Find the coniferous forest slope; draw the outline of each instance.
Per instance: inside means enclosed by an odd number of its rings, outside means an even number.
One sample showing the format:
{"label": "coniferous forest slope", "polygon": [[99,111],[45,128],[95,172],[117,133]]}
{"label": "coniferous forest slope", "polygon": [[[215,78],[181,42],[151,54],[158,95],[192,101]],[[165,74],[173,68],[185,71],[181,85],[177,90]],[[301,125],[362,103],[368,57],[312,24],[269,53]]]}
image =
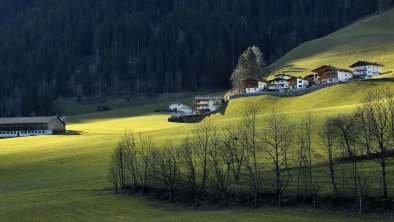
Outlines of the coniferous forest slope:
{"label": "coniferous forest slope", "polygon": [[52,103],[59,97],[71,96],[86,97],[109,95],[190,91],[203,88],[216,89],[230,88],[229,77],[240,53],[252,44],[260,47],[268,64],[274,61],[287,52],[306,41],[324,36],[366,15],[389,8],[393,4],[392,0],[241,0],[191,0],[187,1],[175,0],[81,0],[38,0],[22,1],[0,0],[0,101],[0,116],[22,116],[54,114],[57,110]]}
{"label": "coniferous forest slope", "polygon": [[[390,72],[394,71],[394,9],[368,17],[356,23],[322,38],[305,43],[291,51],[265,69],[273,74],[280,73],[289,73],[293,75],[297,75],[304,76],[310,74],[312,70],[322,65],[331,65],[336,67],[349,69],[349,66],[358,61],[363,61],[368,60],[372,62],[377,62],[384,65],[383,72]],[[392,76],[392,73],[384,76]]]}

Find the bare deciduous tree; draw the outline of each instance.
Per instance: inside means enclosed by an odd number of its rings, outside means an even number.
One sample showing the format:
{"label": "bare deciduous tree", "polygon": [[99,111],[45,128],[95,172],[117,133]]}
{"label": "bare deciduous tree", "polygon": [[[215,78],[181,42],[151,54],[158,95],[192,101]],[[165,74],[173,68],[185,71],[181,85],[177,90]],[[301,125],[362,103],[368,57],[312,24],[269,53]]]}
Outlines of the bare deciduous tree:
{"label": "bare deciduous tree", "polygon": [[201,190],[205,191],[210,168],[209,152],[212,147],[213,143],[217,138],[217,129],[210,120],[205,120],[197,125],[193,130],[192,146],[194,146],[195,153],[202,172],[201,179]]}
{"label": "bare deciduous tree", "polygon": [[303,163],[299,165],[303,167],[305,176],[304,176],[307,187],[307,189],[313,197],[313,201],[314,209],[316,209],[316,199],[319,192],[321,188],[321,182],[318,177],[315,177],[314,168],[314,159],[318,154],[313,150],[312,145],[312,131],[313,117],[311,113],[308,113],[303,119],[300,127],[299,138],[299,144],[300,148],[299,157],[301,163]]}
{"label": "bare deciduous tree", "polygon": [[199,163],[197,161],[196,153],[194,147],[191,142],[189,138],[186,138],[183,142],[181,146],[180,155],[181,168],[183,181],[185,189],[189,191],[193,197],[195,202],[195,207],[198,207],[199,203],[199,197],[201,193],[201,180],[200,173],[198,167]]}
{"label": "bare deciduous tree", "polygon": [[293,130],[293,126],[286,115],[282,113],[279,113],[273,110],[266,121],[267,125],[262,135],[264,147],[264,150],[268,157],[272,162],[272,169],[275,175],[275,180],[273,186],[278,199],[278,206],[281,206],[283,192],[287,189],[289,182],[289,171],[288,166],[289,152],[292,146]]}
{"label": "bare deciduous tree", "polygon": [[381,167],[382,183],[383,197],[386,198],[388,197],[387,181],[387,174],[386,169],[388,154],[390,149],[393,144],[393,103],[393,93],[389,91],[382,90],[378,90],[378,91],[370,93],[364,98],[362,105],[360,108],[367,118],[369,130],[372,136],[372,138],[375,144],[371,149],[376,153],[379,154],[379,163]]}
{"label": "bare deciduous tree", "polygon": [[339,144],[342,149],[344,158],[346,153],[352,167],[352,170],[353,188],[354,195],[357,195],[358,191],[358,175],[359,177],[358,169],[358,165],[357,156],[359,150],[357,146],[357,129],[356,120],[353,116],[339,115],[331,119],[332,122],[335,127],[336,137]]}
{"label": "bare deciduous tree", "polygon": [[138,151],[137,156],[139,160],[138,163],[139,164],[138,168],[138,172],[139,182],[141,187],[140,192],[140,194],[144,193],[150,179],[150,174],[153,156],[152,158],[153,148],[154,145],[151,137],[145,137],[141,135],[140,135],[138,144],[139,148]]}
{"label": "bare deciduous tree", "polygon": [[241,126],[241,141],[242,145],[246,151],[247,155],[246,161],[245,161],[248,172],[249,178],[253,192],[254,198],[254,204],[256,208],[258,205],[259,194],[261,189],[262,178],[261,171],[261,167],[259,163],[259,156],[261,153],[261,145],[258,140],[257,121],[257,107],[251,106],[246,108],[246,110],[243,115],[242,125]]}
{"label": "bare deciduous tree", "polygon": [[338,190],[335,178],[336,174],[335,173],[335,163],[334,159],[335,151],[335,137],[336,135],[334,131],[335,129],[334,125],[331,119],[328,119],[325,123],[322,130],[319,132],[320,136],[320,140],[327,153],[327,160],[328,164],[331,183],[335,197],[338,197]]}
{"label": "bare deciduous tree", "polygon": [[168,191],[170,201],[173,202],[174,200],[174,196],[173,194],[179,182],[179,154],[178,150],[174,147],[172,143],[168,141],[165,148],[153,152],[154,170],[156,178],[163,188]]}
{"label": "bare deciduous tree", "polygon": [[227,129],[223,137],[223,141],[225,149],[224,152],[226,152],[228,156],[228,164],[230,168],[235,184],[235,193],[237,200],[238,198],[240,186],[242,169],[244,168],[244,167],[246,156],[246,151],[245,146],[242,146],[239,141],[240,141],[241,137],[241,131],[239,130]]}
{"label": "bare deciduous tree", "polygon": [[139,161],[137,157],[137,148],[136,139],[134,133],[127,131],[122,135],[122,137],[120,143],[122,147],[126,150],[126,156],[128,163],[129,176],[130,184],[129,184],[133,190],[134,192],[138,185],[138,161]]}
{"label": "bare deciduous tree", "polygon": [[129,137],[127,132],[126,132],[116,146],[111,160],[110,167],[111,180],[115,187],[116,192],[118,193],[118,188],[119,188],[123,191],[129,187],[130,185],[130,180],[129,182],[130,174],[129,147]]}
{"label": "bare deciduous tree", "polygon": [[369,158],[371,156],[372,136],[370,124],[368,120],[366,109],[358,108],[355,114],[356,121],[357,127],[358,130],[356,131],[358,138],[359,143],[364,147],[365,152]]}
{"label": "bare deciduous tree", "polygon": [[361,171],[360,173],[359,171],[358,182],[359,190],[358,194],[359,204],[359,212],[362,213],[363,213],[363,205],[364,200],[367,196],[369,187],[369,182],[370,176],[366,173]]}
{"label": "bare deciduous tree", "polygon": [[212,174],[210,178],[210,181],[212,185],[213,191],[220,195],[224,206],[226,203],[226,197],[229,185],[230,185],[230,175],[229,156],[226,152],[224,145],[221,141],[215,140],[216,141],[212,144],[213,146],[209,153],[211,163],[212,170]]}

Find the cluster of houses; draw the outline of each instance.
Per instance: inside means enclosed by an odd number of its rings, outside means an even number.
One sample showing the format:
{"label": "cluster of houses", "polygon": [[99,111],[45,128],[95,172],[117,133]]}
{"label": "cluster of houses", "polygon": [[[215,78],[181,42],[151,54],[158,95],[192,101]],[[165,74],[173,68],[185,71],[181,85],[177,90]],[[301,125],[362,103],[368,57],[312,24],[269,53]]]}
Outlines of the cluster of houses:
{"label": "cluster of houses", "polygon": [[176,114],[173,114],[179,116],[190,115],[195,115],[206,114],[217,111],[223,104],[229,100],[229,96],[222,97],[220,96],[196,96],[195,98],[192,106],[187,105],[179,101],[175,101],[169,104],[169,110],[174,113]]}
{"label": "cluster of houses", "polygon": [[368,79],[383,74],[382,69],[383,65],[366,61],[359,61],[349,67],[353,69],[350,70],[338,68],[328,65],[324,65],[313,70],[311,74],[303,78],[301,77],[295,77],[290,75],[282,74],[276,75],[273,79],[269,80],[255,77],[248,77],[243,80],[244,88],[244,93],[251,94],[259,93],[265,91],[279,91],[279,92],[291,90],[301,90],[317,84],[327,84],[332,83],[345,82],[351,79]]}

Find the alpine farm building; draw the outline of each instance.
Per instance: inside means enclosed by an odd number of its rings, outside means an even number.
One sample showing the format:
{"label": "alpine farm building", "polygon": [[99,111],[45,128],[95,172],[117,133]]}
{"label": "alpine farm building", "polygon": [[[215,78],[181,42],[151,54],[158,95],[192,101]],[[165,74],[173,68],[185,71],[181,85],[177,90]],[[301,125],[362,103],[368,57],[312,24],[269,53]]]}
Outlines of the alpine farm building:
{"label": "alpine farm building", "polygon": [[45,135],[60,134],[66,132],[66,125],[64,117],[55,116],[53,117],[30,117],[8,118],[0,118],[0,138],[21,137],[41,135]]}

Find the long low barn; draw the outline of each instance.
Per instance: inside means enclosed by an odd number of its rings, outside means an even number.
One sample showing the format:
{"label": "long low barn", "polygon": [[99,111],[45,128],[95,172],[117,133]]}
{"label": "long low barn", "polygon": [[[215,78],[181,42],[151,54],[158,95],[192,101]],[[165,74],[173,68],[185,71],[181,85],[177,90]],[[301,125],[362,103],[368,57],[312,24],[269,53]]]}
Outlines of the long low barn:
{"label": "long low barn", "polygon": [[8,118],[0,118],[0,138],[19,137],[39,135],[48,135],[64,133],[66,130],[66,125],[64,117],[55,116],[53,117],[30,117]]}

